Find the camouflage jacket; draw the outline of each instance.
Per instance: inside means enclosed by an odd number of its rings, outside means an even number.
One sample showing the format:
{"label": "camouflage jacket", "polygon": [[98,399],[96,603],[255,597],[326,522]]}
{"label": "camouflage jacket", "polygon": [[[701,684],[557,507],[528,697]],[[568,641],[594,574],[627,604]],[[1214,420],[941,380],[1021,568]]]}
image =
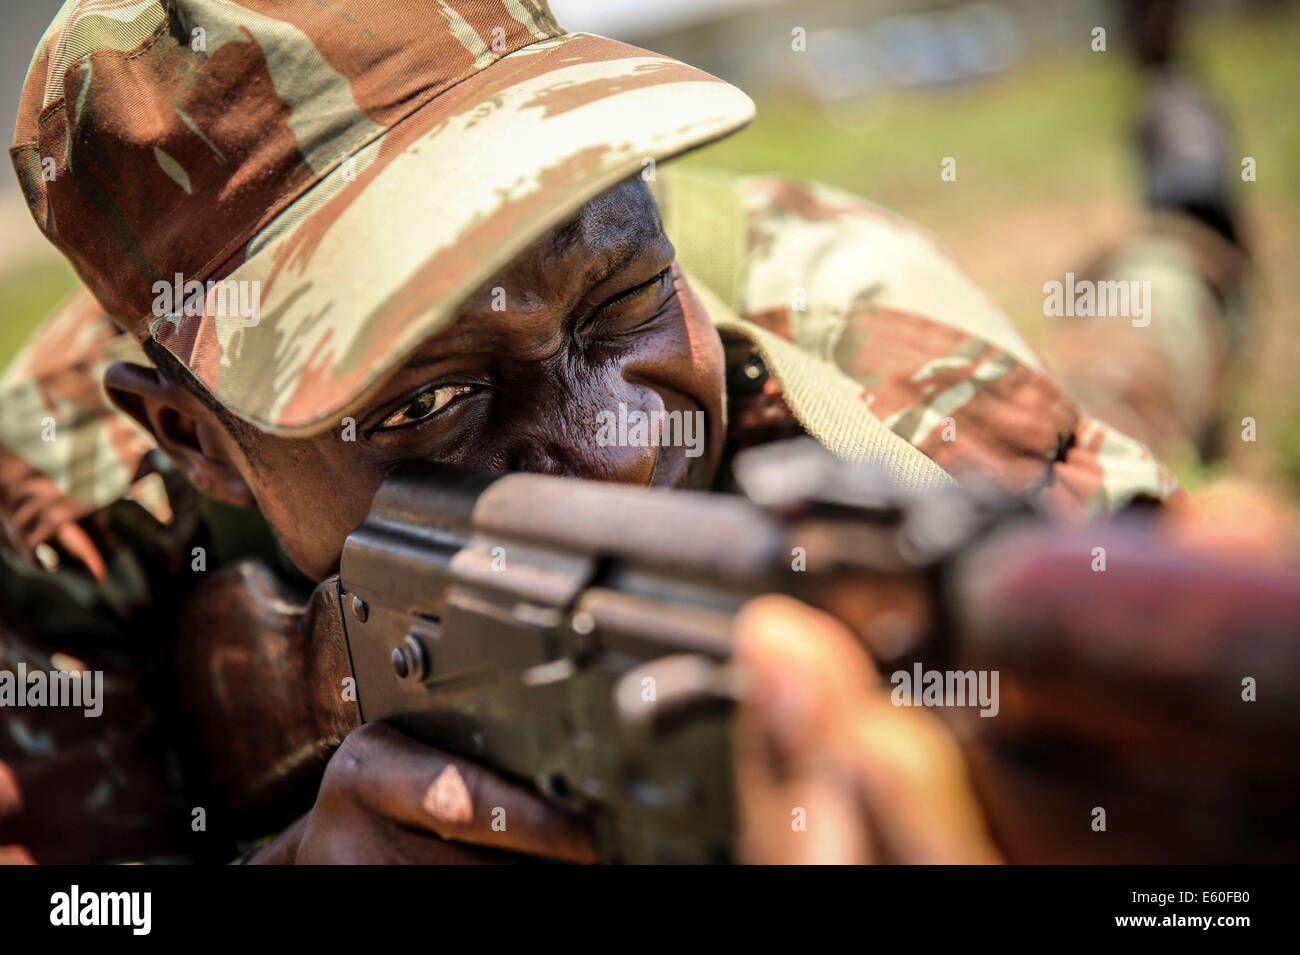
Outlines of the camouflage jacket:
{"label": "camouflage jacket", "polygon": [[[1138,497],[1162,499],[1176,487],[1146,448],[1081,412],[1010,323],[927,234],[884,210],[836,190],[776,178],[723,176],[661,167],[652,183],[681,263],[727,344],[730,450],[806,431],[844,457],[880,460],[905,484],[924,486],[979,475],[1040,496],[1066,515],[1084,516],[1113,510]],[[109,405],[101,385],[103,370],[117,359],[149,364],[137,344],[117,330],[83,288],[45,321],[0,380],[0,669],[85,664],[105,670],[105,715],[99,720],[61,719],[55,710],[7,712],[0,738],[0,759],[11,767],[30,805],[49,811],[0,823],[0,845],[23,841],[41,861],[105,860],[180,852],[192,858],[228,850],[181,845],[175,834],[192,832],[175,754],[179,741],[155,715],[171,707],[165,666],[169,619],[194,576],[189,554],[203,545],[209,570],[252,552],[274,556],[274,546],[259,518],[203,501],[133,422]],[[88,835],[72,840],[64,822],[85,819]]]}

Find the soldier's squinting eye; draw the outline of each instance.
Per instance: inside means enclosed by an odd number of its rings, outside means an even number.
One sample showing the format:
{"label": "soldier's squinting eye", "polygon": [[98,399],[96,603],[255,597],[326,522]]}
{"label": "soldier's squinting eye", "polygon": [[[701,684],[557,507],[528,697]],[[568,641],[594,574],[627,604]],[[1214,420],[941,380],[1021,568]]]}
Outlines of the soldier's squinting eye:
{"label": "soldier's squinting eye", "polygon": [[376,430],[392,430],[416,424],[431,417],[443,410],[464,395],[475,391],[471,385],[453,385],[424,390],[385,419]]}
{"label": "soldier's squinting eye", "polygon": [[672,275],[670,266],[646,281],[640,284],[615,295],[596,308],[592,315],[607,315],[616,313],[621,306],[643,304],[651,299],[647,293],[668,291],[671,287]]}

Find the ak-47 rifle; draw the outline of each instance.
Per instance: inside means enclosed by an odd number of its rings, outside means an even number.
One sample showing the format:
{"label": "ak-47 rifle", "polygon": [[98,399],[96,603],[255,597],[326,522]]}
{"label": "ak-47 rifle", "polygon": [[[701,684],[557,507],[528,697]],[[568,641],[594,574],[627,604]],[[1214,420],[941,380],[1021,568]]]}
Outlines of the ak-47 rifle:
{"label": "ak-47 rifle", "polygon": [[[979,671],[999,674],[996,717],[971,705],[938,709],[961,739],[995,839],[1014,861],[1295,861],[1300,850],[1295,798],[1300,794],[1300,637],[1300,579],[1273,568],[1226,564],[1174,549],[1147,518],[1068,526],[1046,520],[1021,499],[962,489],[904,495],[874,472],[841,464],[809,441],[753,448],[734,463],[743,496],[663,491],[537,475],[474,472],[438,464],[411,465],[390,476],[344,547],[339,576],[316,588],[312,624],[297,637],[311,661],[286,676],[306,679],[329,714],[293,723],[297,764],[259,753],[260,778],[285,788],[296,767],[316,765],[356,720],[386,720],[432,745],[533,783],[554,802],[591,816],[603,858],[613,861],[721,861],[734,858],[729,713],[744,684],[730,663],[732,618],[748,599],[766,592],[788,593],[834,614],[862,639],[883,673],[951,673],[973,691]],[[329,704],[350,671],[360,714]],[[1096,806],[1107,810],[1107,832],[1093,830]]]}

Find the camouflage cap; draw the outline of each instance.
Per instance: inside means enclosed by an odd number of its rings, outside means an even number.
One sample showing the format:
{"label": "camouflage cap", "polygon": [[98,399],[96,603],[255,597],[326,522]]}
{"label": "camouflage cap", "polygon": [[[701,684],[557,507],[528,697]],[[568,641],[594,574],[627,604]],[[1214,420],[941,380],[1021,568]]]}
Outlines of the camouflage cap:
{"label": "camouflage cap", "polygon": [[37,46],[25,85],[11,154],[33,215],[119,325],[141,342],[154,338],[172,352],[233,413],[274,434],[311,434],[373,391],[410,350],[449,322],[464,300],[543,232],[572,215],[586,201],[645,166],[725,135],[751,120],[754,106],[742,91],[677,61],[601,37],[562,31],[543,0],[356,0],[345,7],[302,0],[70,0]]}

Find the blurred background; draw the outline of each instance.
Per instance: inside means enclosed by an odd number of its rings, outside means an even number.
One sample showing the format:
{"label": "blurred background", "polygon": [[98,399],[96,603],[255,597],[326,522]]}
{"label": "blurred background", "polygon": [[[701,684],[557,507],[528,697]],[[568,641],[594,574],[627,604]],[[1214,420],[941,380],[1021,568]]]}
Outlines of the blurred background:
{"label": "blurred background", "polygon": [[[1083,267],[1093,256],[1131,233],[1142,216],[1138,155],[1133,145],[1141,75],[1128,48],[1122,0],[550,0],[558,21],[570,29],[601,33],[678,57],[744,87],[758,102],[758,119],[748,130],[681,161],[696,166],[815,179],[883,204],[931,230],[1034,342],[1043,340],[1043,281]],[[1300,164],[1300,4],[1291,0],[1186,0],[1185,60],[1206,83],[1234,125],[1234,155],[1256,159],[1257,182],[1235,182],[1256,270],[1251,311],[1257,324],[1241,383],[1225,416],[1235,438],[1244,415],[1257,419],[1258,442],[1225,441],[1226,459],[1212,468],[1177,467],[1180,478],[1193,486],[1226,469],[1279,486],[1300,499]],[[42,315],[73,287],[76,278],[33,226],[11,172],[0,177],[0,367]],[[24,0],[6,8],[6,29],[0,36],[0,98],[11,131],[20,88],[35,42],[60,4],[55,0]],[[937,172],[942,156],[960,156],[958,180],[940,184]],[[1107,29],[1107,51],[1091,50],[1093,28]],[[792,51],[793,29],[805,30],[807,52]]]}

